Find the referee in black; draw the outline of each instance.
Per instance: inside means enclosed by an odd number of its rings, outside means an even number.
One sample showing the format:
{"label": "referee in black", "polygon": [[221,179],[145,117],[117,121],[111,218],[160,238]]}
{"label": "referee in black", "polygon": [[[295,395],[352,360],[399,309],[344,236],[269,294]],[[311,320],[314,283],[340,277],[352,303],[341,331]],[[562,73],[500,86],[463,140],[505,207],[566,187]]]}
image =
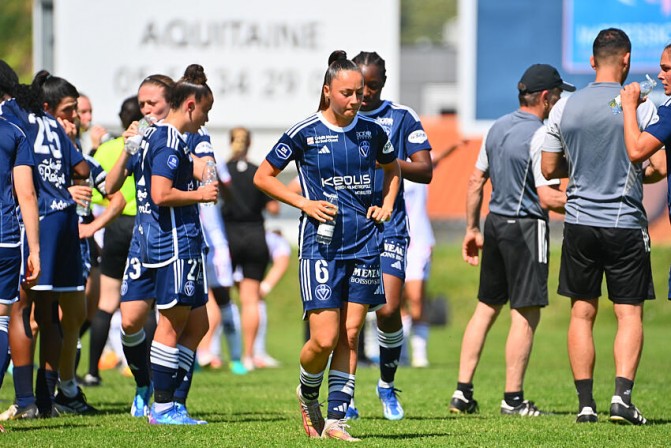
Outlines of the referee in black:
{"label": "referee in black", "polygon": [[[534,64],[526,70],[518,85],[519,109],[498,119],[493,125],[484,139],[474,171],[469,181],[467,201],[467,229],[462,248],[462,254],[465,261],[475,266],[479,263],[479,250],[483,251],[477,307],[463,335],[457,388],[452,397],[449,407],[451,413],[475,413],[479,408],[473,397],[473,378],[488,332],[505,304],[510,300],[511,324],[506,345],[506,382],[500,410],[502,414],[530,416],[537,416],[542,413],[533,402],[524,399],[523,382],[532,347],[534,333],[540,319],[540,308],[548,304],[547,282],[549,245],[547,209],[563,212],[566,196],[559,188],[559,181],[546,181],[540,171],[540,153],[545,134],[544,121],[563,91],[574,91],[575,87],[564,82],[555,68],[545,64]],[[483,187],[490,177],[492,184],[492,193],[483,236],[480,231],[480,213],[483,197]]]}
{"label": "referee in black", "polygon": [[248,161],[247,156],[251,141],[250,130],[238,126],[230,131],[231,157],[227,164],[231,177],[231,181],[224,191],[222,213],[231,255],[231,260],[234,271],[241,271],[242,277],[238,284],[241,307],[241,319],[243,339],[243,363],[248,370],[254,370],[253,347],[259,325],[259,303],[261,299],[260,285],[270,261],[269,251],[266,242],[264,224],[264,210],[272,214],[279,214],[279,203],[270,198],[255,187],[253,181],[258,166]]}

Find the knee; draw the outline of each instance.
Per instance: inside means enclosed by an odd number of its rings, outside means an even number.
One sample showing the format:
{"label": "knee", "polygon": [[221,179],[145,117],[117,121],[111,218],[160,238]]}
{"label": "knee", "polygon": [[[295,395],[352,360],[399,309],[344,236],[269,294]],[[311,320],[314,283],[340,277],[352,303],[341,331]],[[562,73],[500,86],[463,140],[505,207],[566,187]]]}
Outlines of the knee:
{"label": "knee", "polygon": [[144,325],[144,320],[136,316],[122,316],[122,331],[126,334],[135,334],[142,330]]}
{"label": "knee", "polygon": [[337,334],[325,334],[321,335],[312,335],[310,341],[314,350],[320,353],[324,353],[326,352],[331,353],[335,348],[338,342],[338,338]]}

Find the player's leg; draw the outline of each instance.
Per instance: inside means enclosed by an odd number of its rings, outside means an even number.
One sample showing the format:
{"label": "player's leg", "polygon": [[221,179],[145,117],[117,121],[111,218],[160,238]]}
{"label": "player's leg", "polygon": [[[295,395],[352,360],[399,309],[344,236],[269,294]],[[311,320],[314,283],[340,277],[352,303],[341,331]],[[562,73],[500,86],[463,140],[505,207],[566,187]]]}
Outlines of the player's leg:
{"label": "player's leg", "polygon": [[121,279],[113,278],[101,273],[100,278],[100,297],[97,309],[91,322],[90,337],[90,344],[89,367],[87,374],[84,379],[84,384],[90,386],[96,385],[100,384],[100,375],[98,365],[110,332],[110,324],[113,315],[119,306],[120,298]]}

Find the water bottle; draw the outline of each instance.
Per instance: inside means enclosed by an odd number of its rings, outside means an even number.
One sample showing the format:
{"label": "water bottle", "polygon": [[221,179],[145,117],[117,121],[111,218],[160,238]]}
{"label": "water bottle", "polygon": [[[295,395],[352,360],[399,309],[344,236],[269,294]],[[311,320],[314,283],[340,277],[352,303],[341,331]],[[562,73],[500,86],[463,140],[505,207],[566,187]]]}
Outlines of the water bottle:
{"label": "water bottle", "polygon": [[[90,212],[90,204],[91,200],[90,198],[84,201],[84,205],[82,205],[78,202],[76,206],[76,211],[77,215],[82,217],[87,216]],[[81,180],[80,185],[84,186],[93,187],[93,181],[90,175],[88,178]]]}
{"label": "water bottle", "polygon": [[[646,97],[653,89],[658,83],[648,75],[646,73],[646,81],[640,82],[640,98],[642,99]],[[609,102],[612,113],[616,115],[622,113],[621,98],[620,94]]]}
{"label": "water bottle", "polygon": [[[333,220],[320,223],[317,230],[317,234],[316,239],[319,244],[323,244],[328,245],[331,243],[336,223],[335,218],[337,216],[332,216]],[[337,213],[338,205],[338,198],[337,194],[332,194],[324,193],[325,200],[329,202],[336,211]]]}
{"label": "water bottle", "polygon": [[124,149],[128,154],[133,155],[139,151],[141,142],[147,130],[156,120],[154,116],[147,115],[141,119],[138,123],[138,134],[128,138],[125,143]]}
{"label": "water bottle", "polygon": [[[209,185],[218,182],[218,178],[216,166],[212,160],[208,160],[203,170],[202,179],[202,185]],[[202,205],[209,206],[213,206],[215,202],[207,202]]]}

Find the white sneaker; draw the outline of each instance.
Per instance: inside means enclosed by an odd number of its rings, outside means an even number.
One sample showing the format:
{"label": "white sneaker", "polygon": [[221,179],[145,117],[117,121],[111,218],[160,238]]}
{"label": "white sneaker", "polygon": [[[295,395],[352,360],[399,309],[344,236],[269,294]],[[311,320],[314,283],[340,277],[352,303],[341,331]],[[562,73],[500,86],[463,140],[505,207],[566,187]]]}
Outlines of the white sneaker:
{"label": "white sneaker", "polygon": [[280,362],[269,355],[265,353],[263,354],[254,356],[253,361],[255,368],[277,368],[281,366]]}
{"label": "white sneaker", "polygon": [[322,434],[322,438],[336,439],[345,441],[350,442],[358,442],[362,440],[354,437],[348,433],[347,428],[349,428],[349,425],[347,425],[345,420],[328,419],[326,420]]}

